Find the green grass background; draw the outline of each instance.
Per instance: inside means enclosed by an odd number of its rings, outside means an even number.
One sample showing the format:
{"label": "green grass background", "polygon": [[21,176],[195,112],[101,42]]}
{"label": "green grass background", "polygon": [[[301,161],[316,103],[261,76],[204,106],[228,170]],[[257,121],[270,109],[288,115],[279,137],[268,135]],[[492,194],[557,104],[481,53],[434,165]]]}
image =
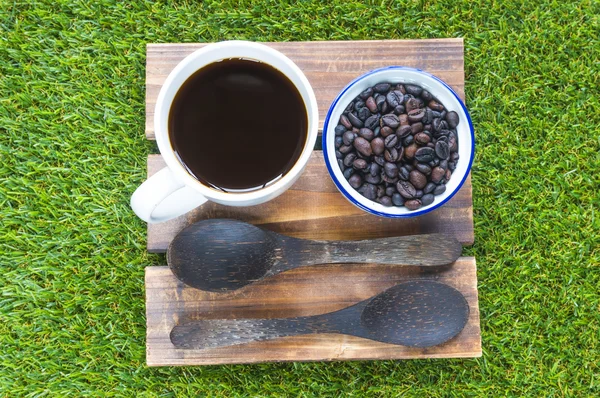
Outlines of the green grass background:
{"label": "green grass background", "polygon": [[[149,2],[0,0],[0,396],[252,396],[383,395],[442,396],[600,396],[600,247],[600,77],[600,3],[596,1],[384,1],[364,3],[349,0],[284,2],[262,1]],[[274,364],[152,369],[145,367],[144,266],[164,263],[164,257],[145,253],[145,226],[127,206],[132,191],[145,179],[145,158],[156,146],[144,139],[145,44],[151,42],[205,42],[230,39],[266,41],[463,37],[464,36],[467,102],[474,122],[478,146],[473,171],[476,244],[466,252],[477,257],[484,357],[476,359]]]}

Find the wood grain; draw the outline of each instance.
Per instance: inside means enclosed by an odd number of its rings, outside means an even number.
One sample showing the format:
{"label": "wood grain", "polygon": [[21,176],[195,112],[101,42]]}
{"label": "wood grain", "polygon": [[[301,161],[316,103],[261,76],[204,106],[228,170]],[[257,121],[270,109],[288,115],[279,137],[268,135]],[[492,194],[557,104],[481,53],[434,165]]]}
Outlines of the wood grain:
{"label": "wood grain", "polygon": [[[310,267],[297,269],[281,274],[235,292],[225,294],[205,292],[187,287],[177,280],[166,266],[146,267],[147,365],[152,366],[228,364],[279,361],[318,361],[341,360],[474,357],[481,357],[481,343],[475,258],[463,256],[453,266],[437,272],[407,267],[364,265],[337,266],[331,265],[319,267],[319,273]],[[470,308],[468,324],[457,337],[441,345],[428,348],[414,348],[387,344],[346,335],[330,334],[321,334],[287,337],[271,341],[255,342],[244,345],[206,349],[202,350],[176,349],[168,338],[171,328],[181,321],[197,319],[281,318],[317,315],[339,310],[378,294],[400,282],[422,279],[443,282],[455,288],[465,296]]]}
{"label": "wood grain", "polygon": [[[460,190],[450,201],[440,208],[419,217],[408,219],[388,219],[369,214],[351,204],[336,188],[328,173],[325,165],[322,151],[314,151],[304,172],[295,184],[279,197],[261,205],[249,207],[229,207],[209,202],[178,218],[159,224],[148,224],[147,248],[149,252],[156,253],[165,252],[172,239],[185,227],[199,220],[215,218],[232,218],[260,226],[266,229],[294,237],[317,240],[355,240],[430,233],[441,233],[453,236],[464,245],[473,245],[474,237],[471,180],[469,176]],[[160,155],[150,155],[148,159],[148,177],[166,166]]]}
{"label": "wood grain", "polygon": [[[318,104],[321,131],[327,111],[335,96],[352,80],[365,72],[384,66],[399,65],[419,68],[436,75],[450,85],[464,101],[464,51],[462,37],[448,39],[414,40],[297,42],[264,43],[283,53],[296,63],[305,74],[314,89]],[[191,43],[189,44],[148,44],[146,64],[146,135],[148,139],[154,139],[154,108],[159,91],[169,73],[182,59],[196,50],[206,45],[205,43]]]}

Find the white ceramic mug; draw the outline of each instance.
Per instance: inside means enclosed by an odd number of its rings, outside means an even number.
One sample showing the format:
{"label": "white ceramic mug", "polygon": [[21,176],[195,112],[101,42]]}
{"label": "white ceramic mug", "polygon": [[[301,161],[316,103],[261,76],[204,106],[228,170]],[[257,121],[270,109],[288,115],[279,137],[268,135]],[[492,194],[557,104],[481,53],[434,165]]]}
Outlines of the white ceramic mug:
{"label": "white ceramic mug", "polygon": [[[318,136],[318,111],[316,99],[311,86],[301,70],[288,58],[279,52],[267,46],[257,43],[241,41],[227,41],[208,45],[192,53],[179,63],[168,76],[160,91],[156,103],[154,125],[156,139],[159,150],[167,166],[144,182],[134,193],[131,198],[131,207],[141,219],[150,223],[163,222],[179,216],[203,204],[208,200],[225,205],[236,206],[247,206],[260,204],[272,199],[284,192],[295,182],[302,172],[308,161]],[[208,64],[231,58],[239,58],[255,60],[272,66],[284,74],[295,86],[304,101],[308,117],[305,145],[296,163],[282,178],[264,188],[247,192],[222,192],[202,183],[189,174],[175,154],[169,138],[168,119],[171,105],[178,90],[191,75]]]}

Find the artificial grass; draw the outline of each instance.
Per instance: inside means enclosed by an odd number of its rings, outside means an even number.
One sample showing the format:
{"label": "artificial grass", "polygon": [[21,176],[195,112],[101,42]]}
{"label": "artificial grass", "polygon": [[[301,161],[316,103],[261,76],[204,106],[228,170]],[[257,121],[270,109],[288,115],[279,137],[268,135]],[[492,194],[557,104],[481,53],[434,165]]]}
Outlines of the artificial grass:
{"label": "artificial grass", "polygon": [[[598,291],[600,283],[600,139],[599,68],[600,3],[596,1],[428,2],[320,2],[227,1],[185,2],[168,5],[156,2],[72,1],[19,2],[0,0],[0,396],[6,396],[314,396],[320,395],[505,396],[600,396],[600,303]],[[128,208],[129,195],[145,178],[145,156],[156,148],[144,138],[145,43],[152,42],[205,42],[229,39],[264,41],[433,38],[465,37],[466,99],[476,130],[477,150],[473,173],[476,244],[465,252],[477,256],[484,355],[479,359],[273,364],[177,368],[149,368],[145,367],[144,266],[164,263],[164,257],[145,253],[145,226]]]}

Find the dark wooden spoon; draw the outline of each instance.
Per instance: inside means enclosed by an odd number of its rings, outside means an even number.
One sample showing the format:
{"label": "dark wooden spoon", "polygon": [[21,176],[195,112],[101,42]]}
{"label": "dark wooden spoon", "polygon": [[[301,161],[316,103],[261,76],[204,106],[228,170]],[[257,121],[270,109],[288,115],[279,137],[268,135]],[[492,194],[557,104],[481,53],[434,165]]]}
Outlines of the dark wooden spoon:
{"label": "dark wooden spoon", "polygon": [[229,291],[237,289],[264,278],[298,267],[319,264],[344,263],[368,263],[391,264],[431,267],[452,264],[461,254],[462,246],[455,238],[439,234],[429,234],[356,241],[317,241],[294,238],[268,231],[244,222],[226,219],[210,219],[195,223],[181,231],[169,245],[167,256],[168,265],[176,276],[187,285],[206,291]]}
{"label": "dark wooden spoon", "polygon": [[304,317],[277,319],[240,319],[196,320],[175,326],[170,333],[170,339],[176,348],[195,349],[222,347],[289,336],[318,333],[333,333],[351,335],[386,343],[416,347],[428,347],[441,344],[456,336],[466,325],[470,313],[467,301],[459,291],[445,284],[432,281],[411,281],[399,284],[371,298],[341,310],[321,315]]}

